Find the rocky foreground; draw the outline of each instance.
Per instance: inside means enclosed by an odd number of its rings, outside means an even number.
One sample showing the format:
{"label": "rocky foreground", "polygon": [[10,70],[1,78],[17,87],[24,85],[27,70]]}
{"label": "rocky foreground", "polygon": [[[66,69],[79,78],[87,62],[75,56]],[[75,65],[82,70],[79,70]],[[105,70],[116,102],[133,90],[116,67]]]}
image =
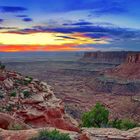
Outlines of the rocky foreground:
{"label": "rocky foreground", "polygon": [[[40,130],[43,129],[52,130],[57,129],[61,132],[69,134],[72,140],[115,140],[113,139],[122,140],[136,140],[140,139],[140,128],[136,128],[132,130],[126,131],[122,131],[114,129],[87,129],[78,127],[78,123],[67,114],[65,113],[65,109],[62,100],[56,98],[51,88],[48,84],[32,78],[30,77],[25,77],[20,74],[16,72],[7,71],[4,67],[1,67],[0,72],[0,129],[0,140],[27,140],[37,135]],[[21,130],[16,130],[19,125]]]}
{"label": "rocky foreground", "polygon": [[53,92],[48,84],[32,78],[30,77],[25,77],[18,73],[5,70],[5,69],[1,68],[0,71],[0,113],[1,111],[0,118],[0,127],[4,129],[8,129],[10,126],[15,125],[12,123],[20,122],[21,125],[22,123],[24,128],[38,128],[48,126],[54,127],[66,130],[75,131],[79,131],[79,129],[75,120],[74,120],[69,116],[65,113],[63,102],[60,99],[56,98]]}
{"label": "rocky foreground", "polygon": [[[56,129],[58,130],[63,133],[68,133],[71,139],[72,140],[140,140],[140,128],[135,128],[128,131],[121,131],[116,129],[108,128],[97,128],[99,129],[91,128],[87,129],[83,128],[80,133],[72,131],[66,131],[61,129]],[[37,136],[39,131],[44,129],[41,128],[40,129],[36,129],[22,130],[16,131],[6,130],[0,129],[0,139],[3,140],[28,140],[32,138],[33,137]],[[56,128],[48,127],[44,128],[49,131],[55,130]]]}

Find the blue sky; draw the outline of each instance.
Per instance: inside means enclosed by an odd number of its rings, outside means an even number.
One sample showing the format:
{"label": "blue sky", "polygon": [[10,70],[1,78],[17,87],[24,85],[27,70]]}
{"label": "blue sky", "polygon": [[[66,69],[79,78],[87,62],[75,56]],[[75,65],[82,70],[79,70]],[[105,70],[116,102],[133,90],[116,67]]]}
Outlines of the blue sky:
{"label": "blue sky", "polygon": [[62,38],[69,39],[74,38],[68,35],[71,34],[79,33],[87,37],[99,40],[103,38],[108,38],[108,43],[103,44],[99,43],[93,43],[87,44],[87,42],[73,47],[82,48],[88,46],[95,48],[95,50],[140,50],[140,0],[133,0],[135,1],[129,0],[0,0],[0,33],[11,32],[15,32],[20,34],[25,33],[23,34],[28,34],[32,32],[47,32],[62,33],[64,34]]}

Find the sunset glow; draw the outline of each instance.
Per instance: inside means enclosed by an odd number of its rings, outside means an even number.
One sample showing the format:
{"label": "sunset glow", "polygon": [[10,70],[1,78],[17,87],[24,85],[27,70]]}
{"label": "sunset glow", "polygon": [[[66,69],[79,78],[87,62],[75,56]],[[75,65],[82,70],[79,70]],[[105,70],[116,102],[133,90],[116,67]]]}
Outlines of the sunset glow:
{"label": "sunset glow", "polygon": [[140,1],[138,0],[134,2],[130,0],[66,0],[41,0],[37,1],[33,0],[1,0],[0,3],[0,51],[4,52],[27,51],[67,51],[100,50],[139,50],[140,43],[139,39],[140,35],[140,23],[139,16],[140,11],[139,9]]}
{"label": "sunset glow", "polygon": [[[102,40],[101,40],[97,42],[96,40],[82,36],[78,36],[74,38],[76,39],[63,38],[59,36],[64,36],[64,34],[56,33],[41,33],[25,34],[17,34],[5,33],[1,33],[0,36],[0,41],[1,41],[0,43],[6,45],[58,45],[69,44],[71,43],[79,45],[82,44],[88,44],[92,43],[94,44],[98,43],[100,44],[107,43],[106,41]],[[68,35],[71,37],[72,37],[72,35]]]}
{"label": "sunset glow", "polygon": [[[97,40],[92,38],[92,39],[81,34],[67,34],[68,37],[69,35],[69,38],[64,38],[62,37],[66,35],[61,33],[37,33],[25,34],[7,33],[0,33],[0,38],[1,44],[0,51],[3,52],[8,52],[27,51],[69,51],[88,50],[93,50],[94,48],[87,47],[86,49],[84,48],[77,48],[76,46],[84,44],[106,44],[109,42],[105,39],[101,39],[97,41],[95,41]],[[74,37],[74,39],[72,39],[70,38]]]}
{"label": "sunset glow", "polygon": [[21,46],[17,45],[4,45],[0,47],[0,52],[18,52],[25,51],[23,52],[30,51],[83,51],[90,50],[94,50],[94,48],[92,47],[81,48],[77,48],[76,49],[75,44],[66,44],[64,45],[50,45],[46,46],[34,45],[19,45]]}

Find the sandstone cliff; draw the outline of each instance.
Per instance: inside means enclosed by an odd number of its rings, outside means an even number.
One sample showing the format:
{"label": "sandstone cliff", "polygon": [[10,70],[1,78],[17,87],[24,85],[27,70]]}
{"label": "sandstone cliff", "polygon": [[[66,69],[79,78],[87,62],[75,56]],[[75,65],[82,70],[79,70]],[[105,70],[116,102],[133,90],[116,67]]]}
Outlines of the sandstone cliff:
{"label": "sandstone cliff", "polygon": [[80,60],[83,61],[87,62],[100,63],[106,63],[115,64],[119,64],[125,61],[128,54],[132,53],[133,55],[133,52],[122,51],[106,52],[96,51],[98,52],[85,52],[85,53],[82,59]]}
{"label": "sandstone cliff", "polygon": [[136,53],[130,53],[128,54],[126,59],[124,63],[123,63],[117,67],[111,70],[107,71],[107,74],[112,76],[119,77],[125,79],[127,79],[140,80],[140,51],[138,54],[138,52]]}
{"label": "sandstone cliff", "polygon": [[93,86],[95,90],[96,91],[100,92],[111,93],[119,95],[131,95],[131,96],[135,95],[139,95],[140,91],[140,53],[138,52],[130,52],[132,53],[128,53],[125,60],[122,64],[119,65],[114,68],[108,69],[102,72],[102,74],[96,78],[94,82],[94,86]]}

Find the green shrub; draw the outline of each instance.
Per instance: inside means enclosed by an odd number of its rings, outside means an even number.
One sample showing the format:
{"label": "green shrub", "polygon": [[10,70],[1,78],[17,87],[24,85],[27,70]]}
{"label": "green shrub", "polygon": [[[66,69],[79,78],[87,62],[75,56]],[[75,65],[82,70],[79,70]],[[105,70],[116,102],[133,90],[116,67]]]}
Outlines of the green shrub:
{"label": "green shrub", "polygon": [[107,126],[108,122],[109,112],[102,104],[98,103],[94,106],[96,107],[93,107],[91,111],[84,113],[82,117],[82,126],[85,127],[96,127],[100,128],[98,127],[103,127]]}
{"label": "green shrub", "polygon": [[27,98],[31,96],[30,92],[28,91],[23,91],[24,98]]}
{"label": "green shrub", "polygon": [[23,130],[23,127],[19,124],[11,124],[10,126],[9,124],[8,130]]}
{"label": "green shrub", "polygon": [[122,119],[116,119],[112,121],[109,121],[109,112],[102,104],[98,103],[97,103],[93,109],[92,107],[92,110],[83,114],[82,119],[82,126],[85,127],[99,127],[97,128],[104,127],[109,127],[116,128],[122,130],[126,130],[131,129],[136,127],[140,127],[139,126],[136,122],[126,119],[120,120]]}
{"label": "green shrub", "polygon": [[29,80],[27,80],[30,84],[32,82],[33,78],[29,76],[27,76],[25,77]]}
{"label": "green shrub", "polygon": [[126,130],[134,128],[138,126],[137,123],[134,122],[130,120],[126,119],[122,120],[121,119],[118,119],[114,120],[110,122],[109,123],[109,124],[111,127],[123,130]]}
{"label": "green shrub", "polygon": [[24,80],[24,85],[27,85],[32,82],[33,78],[28,76],[26,76]]}
{"label": "green shrub", "polygon": [[27,86],[29,83],[29,82],[25,80],[24,79],[23,84]]}
{"label": "green shrub", "polygon": [[13,92],[9,95],[12,97],[16,97],[17,93],[15,92]]}
{"label": "green shrub", "polygon": [[30,139],[33,140],[71,140],[71,139],[68,134],[60,133],[59,131],[55,130],[51,131],[43,130],[41,131],[40,131],[38,136],[37,137]]}
{"label": "green shrub", "polygon": [[1,62],[0,65],[0,69],[4,70],[5,68],[5,64],[4,66]]}
{"label": "green shrub", "polygon": [[21,80],[17,80],[19,79],[15,80],[15,83],[18,84],[23,84],[25,83]]}

